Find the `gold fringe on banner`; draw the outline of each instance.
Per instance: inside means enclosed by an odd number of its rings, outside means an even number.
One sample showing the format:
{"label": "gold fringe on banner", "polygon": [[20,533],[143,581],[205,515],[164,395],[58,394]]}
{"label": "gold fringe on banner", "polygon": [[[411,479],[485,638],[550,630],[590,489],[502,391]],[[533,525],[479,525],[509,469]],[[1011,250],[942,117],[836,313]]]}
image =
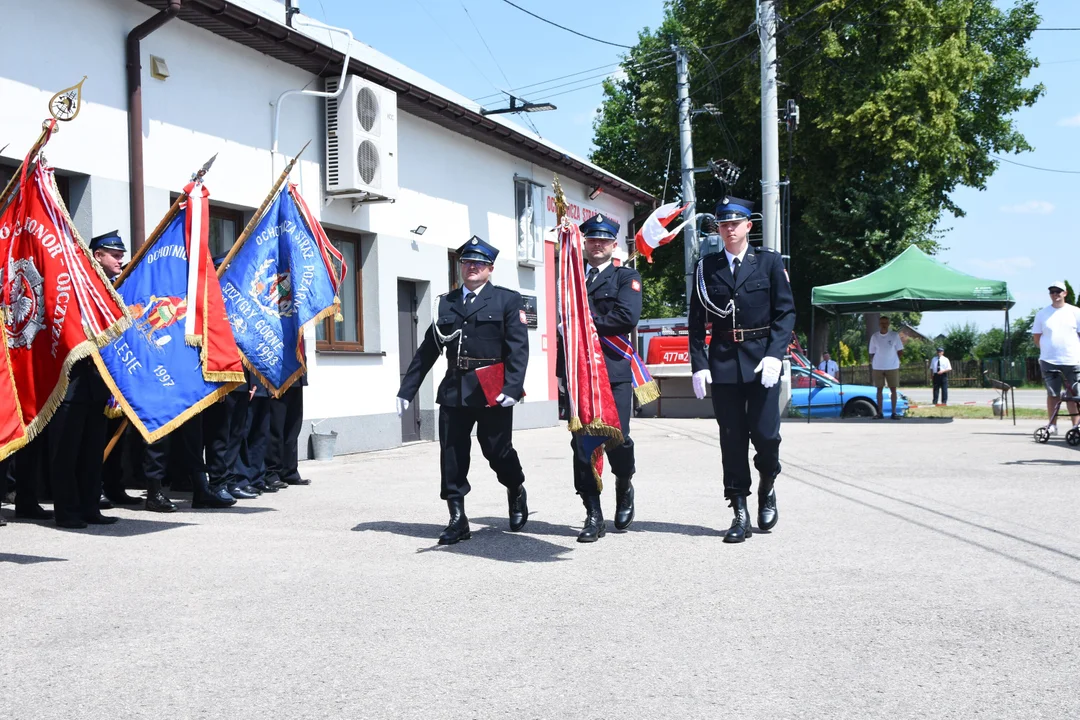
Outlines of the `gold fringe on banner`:
{"label": "gold fringe on banner", "polygon": [[634,389],[634,395],[640,405],[645,405],[659,399],[661,395],[657,382],[653,380]]}

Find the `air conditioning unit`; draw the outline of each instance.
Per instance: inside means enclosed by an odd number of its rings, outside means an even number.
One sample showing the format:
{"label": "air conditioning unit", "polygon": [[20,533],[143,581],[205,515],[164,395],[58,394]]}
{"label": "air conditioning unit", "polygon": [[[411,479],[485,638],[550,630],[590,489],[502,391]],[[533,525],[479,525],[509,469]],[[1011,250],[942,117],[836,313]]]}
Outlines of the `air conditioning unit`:
{"label": "air conditioning unit", "polygon": [[[345,90],[336,97],[326,99],[326,149],[325,184],[328,197],[349,197],[362,200],[395,200],[398,189],[397,145],[397,108],[396,93],[352,74],[347,80]],[[337,91],[340,77],[325,79],[325,91],[332,93]]]}

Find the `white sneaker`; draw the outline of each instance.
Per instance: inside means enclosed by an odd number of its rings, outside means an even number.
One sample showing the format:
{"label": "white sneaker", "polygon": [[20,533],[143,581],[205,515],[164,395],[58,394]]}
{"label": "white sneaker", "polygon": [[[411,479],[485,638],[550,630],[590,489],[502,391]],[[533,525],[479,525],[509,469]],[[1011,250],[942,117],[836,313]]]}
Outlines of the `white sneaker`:
{"label": "white sneaker", "polygon": [[1054,436],[1052,435],[1057,435],[1058,432],[1056,424],[1052,424],[1047,426],[1047,430],[1049,435]]}

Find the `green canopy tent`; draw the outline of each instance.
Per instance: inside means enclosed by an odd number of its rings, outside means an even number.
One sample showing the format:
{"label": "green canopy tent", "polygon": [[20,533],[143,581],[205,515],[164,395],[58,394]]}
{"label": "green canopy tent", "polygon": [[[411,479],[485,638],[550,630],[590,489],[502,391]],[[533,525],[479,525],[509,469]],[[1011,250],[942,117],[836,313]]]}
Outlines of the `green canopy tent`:
{"label": "green canopy tent", "polygon": [[[834,315],[865,312],[919,312],[953,310],[1004,310],[1006,339],[1009,335],[1009,309],[1016,303],[1004,281],[982,279],[953,269],[933,258],[912,244],[899,255],[880,268],[866,275],[849,281],[812,288],[812,306]],[[814,313],[812,313],[810,348],[814,347]]]}

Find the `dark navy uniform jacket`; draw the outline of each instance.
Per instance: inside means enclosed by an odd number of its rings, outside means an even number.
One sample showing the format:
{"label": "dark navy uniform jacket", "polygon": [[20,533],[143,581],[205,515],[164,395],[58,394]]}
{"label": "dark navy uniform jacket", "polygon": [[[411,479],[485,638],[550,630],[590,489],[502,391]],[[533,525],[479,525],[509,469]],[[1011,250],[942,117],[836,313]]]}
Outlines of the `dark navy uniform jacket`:
{"label": "dark navy uniform jacket", "polygon": [[[437,402],[441,405],[456,407],[486,407],[488,403],[474,372],[480,366],[501,362],[505,364],[503,394],[516,400],[523,398],[525,376],[528,359],[528,331],[520,293],[488,282],[481,290],[478,296],[466,307],[461,287],[439,298],[437,317],[433,320],[444,337],[459,329],[463,334],[446,342],[447,371],[438,389]],[[421,383],[440,355],[440,343],[430,326],[411,363],[396,395],[412,402]],[[459,367],[459,340],[461,358],[468,364],[468,368]]]}
{"label": "dark navy uniform jacket", "polygon": [[[611,264],[600,273],[588,287],[589,304],[599,336],[627,336],[638,325],[642,307],[642,284],[640,274],[633,268]],[[615,350],[602,343],[610,383],[630,382],[632,378],[630,361]]]}
{"label": "dark navy uniform jacket", "polygon": [[[737,283],[733,278],[724,251],[703,257],[697,265],[702,269],[706,289],[712,304],[722,309],[727,308],[730,300],[734,301],[734,316],[722,317],[706,311],[698,292],[696,271],[689,313],[689,338],[691,365],[694,372],[709,368],[714,383],[732,384],[752,381],[755,375],[754,370],[765,355],[783,360],[790,342],[795,322],[794,300],[780,254],[768,251],[756,251],[751,245],[747,251],[738,273]],[[735,343],[723,332],[734,327],[748,329],[768,327],[768,336]],[[709,346],[705,344],[707,322],[712,324],[713,336]]]}

